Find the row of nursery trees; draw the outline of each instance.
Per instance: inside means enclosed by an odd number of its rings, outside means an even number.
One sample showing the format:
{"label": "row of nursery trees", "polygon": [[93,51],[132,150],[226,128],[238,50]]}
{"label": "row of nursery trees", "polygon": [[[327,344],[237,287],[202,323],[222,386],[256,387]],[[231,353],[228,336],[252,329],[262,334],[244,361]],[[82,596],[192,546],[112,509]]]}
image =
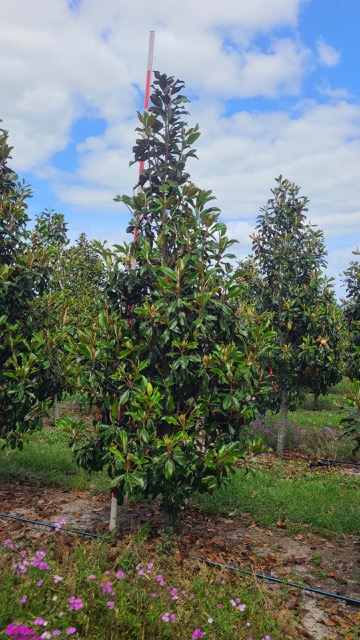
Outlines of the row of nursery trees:
{"label": "row of nursery trees", "polygon": [[247,426],[259,411],[282,411],[277,454],[283,455],[288,410],[308,388],[316,399],[345,374],[352,379],[358,377],[360,362],[360,265],[354,260],[346,271],[347,303],[341,307],[337,304],[332,283],[322,275],[326,254],[323,233],[306,222],[307,199],[299,195],[299,187],[280,176],[267,203],[258,218],[251,257],[237,265],[231,250],[234,240],[229,240],[211,192],[195,186],[186,170],[187,159],[196,155],[193,146],[200,134],[197,126],[189,129],[184,119],[187,113],[182,81],[156,73],[149,112],[139,115],[138,138],[134,147],[134,162],[146,162],[136,195],[115,197],[131,211],[128,230],[137,241],[109,248],[98,242],[89,242],[84,234],[70,247],[63,215],[45,210],[30,227],[26,203],[32,193],[8,166],[11,151],[6,130],[0,131],[0,436],[4,446],[22,447],[26,434],[41,427],[42,419],[53,403],[67,393],[78,394],[93,410],[93,425],[72,418],[59,423],[68,433],[77,464],[92,471],[107,467],[119,501],[131,496],[159,497],[170,527],[192,491],[209,491],[226,482],[236,463],[249,464],[253,456],[262,450],[260,441],[247,439]]}

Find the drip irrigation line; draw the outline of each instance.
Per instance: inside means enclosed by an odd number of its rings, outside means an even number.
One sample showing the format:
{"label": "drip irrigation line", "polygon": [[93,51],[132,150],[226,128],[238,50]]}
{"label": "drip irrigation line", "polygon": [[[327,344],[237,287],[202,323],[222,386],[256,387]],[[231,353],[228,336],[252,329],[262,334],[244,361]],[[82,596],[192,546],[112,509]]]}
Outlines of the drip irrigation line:
{"label": "drip irrigation line", "polygon": [[352,465],[356,466],[360,465],[360,461],[344,461],[329,459],[318,459],[318,460],[312,463],[311,462],[311,466],[326,465],[326,466],[337,465]]}
{"label": "drip irrigation line", "polygon": [[[292,587],[298,588],[302,590],[341,600],[353,605],[358,606],[360,605],[360,601],[349,597],[315,588],[310,587],[280,579],[275,577],[257,573],[229,565],[215,562],[208,559],[195,556],[191,556],[192,559],[199,560],[207,564],[243,573],[251,576]],[[106,536],[80,530],[72,529],[65,527],[58,527],[54,524],[46,523],[17,516],[0,512],[0,517],[12,519],[31,524],[37,525],[68,532],[93,538],[105,539]]]}
{"label": "drip irrigation line", "polygon": [[65,531],[94,538],[100,538],[104,539],[106,537],[101,535],[83,531],[81,530],[72,529],[65,527],[58,527],[54,524],[46,523],[39,521],[27,519],[22,517],[4,513],[0,512],[0,517],[12,519],[28,523],[46,527],[55,529],[55,528],[59,531]]}
{"label": "drip irrigation line", "polygon": [[335,598],[346,602],[353,605],[360,606],[360,600],[358,600],[348,597],[318,589],[291,582],[270,576],[257,573],[229,565],[219,563],[203,558],[192,556],[193,559],[200,560],[208,564],[247,574],[258,578],[282,584],[286,586],[296,587],[296,588],[329,597]]}

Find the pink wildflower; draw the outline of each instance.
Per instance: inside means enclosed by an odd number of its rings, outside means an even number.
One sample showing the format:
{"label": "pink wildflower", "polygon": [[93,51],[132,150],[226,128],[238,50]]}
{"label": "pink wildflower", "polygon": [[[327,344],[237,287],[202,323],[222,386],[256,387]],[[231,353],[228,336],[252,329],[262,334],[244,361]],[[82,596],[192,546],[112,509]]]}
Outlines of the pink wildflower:
{"label": "pink wildflower", "polygon": [[3,541],[3,545],[10,550],[14,550],[14,544],[11,538],[8,538]]}
{"label": "pink wildflower", "polygon": [[21,599],[19,601],[20,605],[21,604],[25,603],[28,597],[27,595],[23,595]]}
{"label": "pink wildflower", "polygon": [[115,602],[113,601],[109,601],[108,600],[107,605],[110,609],[113,609],[115,605]]}
{"label": "pink wildflower", "polygon": [[66,526],[66,520],[62,519],[61,519],[57,521],[56,520],[54,528],[55,532],[59,532],[62,528],[65,524]]}
{"label": "pink wildflower", "polygon": [[196,628],[193,633],[192,636],[192,640],[196,640],[199,639],[204,638],[205,634],[205,632],[202,632],[200,629]]}
{"label": "pink wildflower", "polygon": [[120,572],[119,570],[116,574],[116,576],[118,579],[122,579],[125,575],[124,572],[120,570]]}
{"label": "pink wildflower", "polygon": [[77,632],[76,627],[69,627],[66,632],[67,635],[69,635]]}
{"label": "pink wildflower", "polygon": [[84,607],[83,601],[79,598],[76,598],[73,596],[69,598],[68,602],[70,603],[69,610],[70,611],[74,610],[76,611]]}

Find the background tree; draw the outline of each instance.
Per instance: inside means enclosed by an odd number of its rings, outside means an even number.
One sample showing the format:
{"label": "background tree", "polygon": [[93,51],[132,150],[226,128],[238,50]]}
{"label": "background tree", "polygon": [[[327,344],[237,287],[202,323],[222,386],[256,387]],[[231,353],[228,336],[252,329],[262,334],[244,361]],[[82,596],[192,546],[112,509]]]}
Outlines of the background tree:
{"label": "background tree", "polygon": [[272,191],[273,196],[267,203],[258,217],[255,234],[252,239],[255,263],[258,268],[263,286],[260,300],[261,308],[272,313],[272,326],[277,335],[277,348],[273,353],[270,364],[279,393],[280,401],[280,422],[277,447],[278,455],[283,455],[287,425],[289,405],[303,387],[302,344],[307,334],[309,310],[314,307],[321,291],[321,267],[325,266],[325,249],[323,233],[306,222],[308,199],[304,197],[299,197],[299,187],[281,176],[276,181],[276,186]]}
{"label": "background tree", "polygon": [[39,296],[43,295],[49,279],[49,256],[46,248],[42,247],[32,248],[29,241],[27,205],[26,200],[30,198],[31,192],[26,182],[18,183],[17,176],[7,165],[12,150],[8,143],[8,133],[0,128],[0,323],[1,338],[0,345],[0,436],[5,446],[22,446],[24,435],[28,430],[38,428],[48,396],[46,381],[46,373],[49,366],[44,353],[44,341],[40,333],[43,319],[36,303]]}
{"label": "background tree", "polygon": [[128,231],[135,234],[136,242],[110,249],[97,245],[107,267],[105,286],[109,305],[99,315],[98,323],[70,342],[74,357],[74,377],[81,391],[87,393],[97,409],[97,424],[91,433],[84,425],[67,423],[73,437],[73,447],[79,463],[88,468],[101,468],[107,463],[119,501],[137,494],[150,498],[160,496],[169,526],[192,491],[208,491],[226,481],[236,462],[261,449],[257,440],[244,446],[242,430],[252,417],[256,398],[266,384],[267,376],[258,362],[271,348],[272,335],[265,315],[258,316],[241,301],[243,286],[229,261],[233,256],[228,251],[233,242],[226,237],[226,226],[218,221],[219,211],[213,204],[213,196],[190,182],[185,166],[188,158],[195,155],[192,145],[199,135],[198,127],[188,129],[182,118],[187,100],[181,93],[184,83],[156,72],[149,114],[138,114],[141,125],[134,150],[135,161],[144,160],[149,164],[141,179],[142,191],[133,197],[119,196],[115,199],[124,203],[133,214]]}
{"label": "background tree", "polygon": [[[359,380],[360,378],[360,283],[360,263],[356,260],[352,260],[348,268],[344,273],[344,283],[346,287],[346,299],[343,306],[346,325],[348,332],[348,347],[346,351],[346,361],[345,374],[352,380]],[[356,256],[360,255],[360,251],[358,249],[352,253]]]}
{"label": "background tree", "polygon": [[323,278],[320,292],[313,305],[308,309],[307,318],[308,322],[307,335],[303,337],[301,362],[303,371],[302,382],[313,393],[314,401],[313,410],[319,410],[319,396],[327,393],[328,389],[342,379],[344,371],[343,355],[346,342],[344,332],[344,317],[341,309],[337,303],[332,283],[327,278]]}

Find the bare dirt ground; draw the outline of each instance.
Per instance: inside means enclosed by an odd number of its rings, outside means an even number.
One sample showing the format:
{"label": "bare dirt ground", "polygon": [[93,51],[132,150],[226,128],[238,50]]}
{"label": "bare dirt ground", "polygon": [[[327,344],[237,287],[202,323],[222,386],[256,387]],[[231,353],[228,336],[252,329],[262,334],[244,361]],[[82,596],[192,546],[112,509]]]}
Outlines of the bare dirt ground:
{"label": "bare dirt ground", "polygon": [[[281,528],[275,531],[262,529],[253,524],[247,524],[234,517],[211,517],[195,509],[187,509],[179,519],[177,544],[180,558],[196,557],[247,569],[255,573],[260,573],[352,598],[360,601],[360,542],[356,536],[349,535],[330,540],[307,532],[292,536]],[[69,527],[104,535],[108,529],[110,505],[110,497],[84,492],[63,490],[55,486],[37,486],[22,478],[15,478],[0,485],[0,511],[29,519],[52,523],[63,518]],[[318,640],[329,638],[344,638],[352,640],[357,637],[351,629],[360,625],[360,607],[347,604],[340,600],[261,580],[270,597],[272,590],[282,593],[285,606],[294,610],[299,618],[299,638],[311,638]],[[142,524],[154,539],[160,534],[163,523],[162,515],[156,505],[127,503],[119,509],[119,528],[116,535],[121,536],[137,531]],[[44,544],[54,535],[51,529],[0,517],[0,541],[9,535],[15,539],[28,538],[35,544]]]}

